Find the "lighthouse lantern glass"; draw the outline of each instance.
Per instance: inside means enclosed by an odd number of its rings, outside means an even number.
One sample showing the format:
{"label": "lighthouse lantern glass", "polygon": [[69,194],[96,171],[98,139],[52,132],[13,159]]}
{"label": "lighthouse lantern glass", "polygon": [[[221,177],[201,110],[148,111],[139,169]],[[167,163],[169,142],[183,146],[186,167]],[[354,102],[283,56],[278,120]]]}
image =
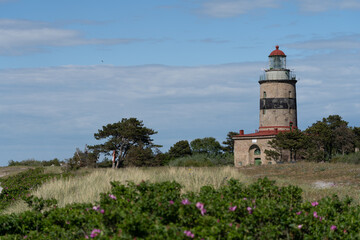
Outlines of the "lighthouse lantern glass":
{"label": "lighthouse lantern glass", "polygon": [[270,69],[286,69],[286,57],[284,56],[270,56],[269,59],[269,64]]}

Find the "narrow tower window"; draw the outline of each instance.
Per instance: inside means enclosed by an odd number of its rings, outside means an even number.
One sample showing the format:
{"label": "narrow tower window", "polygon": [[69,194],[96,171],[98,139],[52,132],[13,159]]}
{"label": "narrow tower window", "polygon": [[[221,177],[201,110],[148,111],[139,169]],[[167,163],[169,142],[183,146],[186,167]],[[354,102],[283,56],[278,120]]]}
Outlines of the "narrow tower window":
{"label": "narrow tower window", "polygon": [[289,91],[289,98],[291,98],[291,93],[293,92]]}
{"label": "narrow tower window", "polygon": [[266,98],[266,91],[264,91],[263,94],[263,98]]}

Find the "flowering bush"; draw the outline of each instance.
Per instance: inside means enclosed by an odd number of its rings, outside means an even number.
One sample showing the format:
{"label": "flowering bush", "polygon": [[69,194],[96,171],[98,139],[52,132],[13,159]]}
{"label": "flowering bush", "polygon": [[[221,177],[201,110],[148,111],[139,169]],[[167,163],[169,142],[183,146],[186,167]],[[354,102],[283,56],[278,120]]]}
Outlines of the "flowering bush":
{"label": "flowering bush", "polygon": [[44,172],[44,168],[37,168],[35,169],[30,169],[10,177],[0,178],[1,185],[3,189],[0,195],[0,211],[4,209],[9,205],[17,200],[22,198],[26,196],[29,192],[39,186],[45,181],[54,177],[58,177],[61,175],[52,173],[46,174]]}
{"label": "flowering bush", "polygon": [[359,239],[360,225],[360,206],[352,206],[350,199],[341,200],[336,196],[325,198],[315,203],[302,201],[300,188],[292,186],[277,187],[274,182],[264,178],[247,187],[236,180],[231,179],[225,186],[215,190],[212,186],[204,186],[199,193],[192,192],[180,195],[181,187],[177,182],[167,182],[155,183],[143,182],[136,184],[130,182],[126,185],[116,182],[111,182],[112,188],[111,192],[101,194],[100,201],[95,204],[72,204],[62,208],[54,208],[42,212],[36,211],[28,211],[20,214],[0,215],[0,239],[135,239],[286,239]]}

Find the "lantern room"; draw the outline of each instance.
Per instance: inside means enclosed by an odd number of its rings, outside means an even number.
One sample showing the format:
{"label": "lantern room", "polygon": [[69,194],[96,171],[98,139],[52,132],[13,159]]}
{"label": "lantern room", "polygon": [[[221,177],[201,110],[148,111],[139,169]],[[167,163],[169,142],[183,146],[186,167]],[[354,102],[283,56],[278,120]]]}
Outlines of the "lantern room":
{"label": "lantern room", "polygon": [[277,50],[272,51],[269,56],[269,66],[270,70],[282,69],[286,69],[286,56],[283,51],[279,50],[279,46],[277,44],[276,49]]}

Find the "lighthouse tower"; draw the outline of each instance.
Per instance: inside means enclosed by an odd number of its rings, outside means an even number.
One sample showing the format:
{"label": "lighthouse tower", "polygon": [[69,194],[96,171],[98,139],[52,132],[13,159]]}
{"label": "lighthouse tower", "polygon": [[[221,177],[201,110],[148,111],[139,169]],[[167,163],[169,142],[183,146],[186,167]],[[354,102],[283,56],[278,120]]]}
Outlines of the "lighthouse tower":
{"label": "lighthouse tower", "polygon": [[269,67],[260,77],[259,83],[260,85],[260,107],[259,130],[254,133],[245,134],[244,130],[240,130],[239,135],[233,136],[234,144],[234,163],[236,167],[248,165],[274,164],[278,162],[289,161],[289,156],[286,151],[282,152],[281,160],[270,159],[266,154],[266,150],[270,150],[273,148],[269,145],[269,141],[275,138],[278,133],[292,130],[293,128],[297,128],[297,114],[296,91],[296,78],[295,74],[286,68],[286,54],[277,47],[269,54]]}
{"label": "lighthouse tower", "polygon": [[297,127],[297,117],[296,94],[296,82],[297,82],[295,74],[286,68],[286,56],[283,51],[279,50],[279,46],[276,46],[276,49],[269,54],[269,69],[265,70],[264,74],[260,76],[260,112],[259,131],[280,130],[289,130],[290,128]]}

